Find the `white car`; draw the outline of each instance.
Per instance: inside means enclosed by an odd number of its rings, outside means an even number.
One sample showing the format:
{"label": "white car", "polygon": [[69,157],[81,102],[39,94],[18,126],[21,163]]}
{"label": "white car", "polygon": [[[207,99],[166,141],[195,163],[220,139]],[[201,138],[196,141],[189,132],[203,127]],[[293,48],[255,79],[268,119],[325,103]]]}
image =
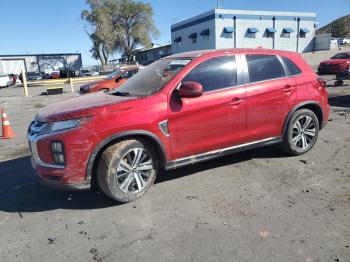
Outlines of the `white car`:
{"label": "white car", "polygon": [[10,79],[10,77],[6,74],[0,74],[0,88],[5,87],[7,87],[11,85],[12,83],[12,79]]}
{"label": "white car", "polygon": [[350,38],[344,38],[343,40],[343,44],[350,44]]}
{"label": "white car", "polygon": [[338,45],[338,40],[335,38],[331,38],[331,42],[330,43],[334,45]]}

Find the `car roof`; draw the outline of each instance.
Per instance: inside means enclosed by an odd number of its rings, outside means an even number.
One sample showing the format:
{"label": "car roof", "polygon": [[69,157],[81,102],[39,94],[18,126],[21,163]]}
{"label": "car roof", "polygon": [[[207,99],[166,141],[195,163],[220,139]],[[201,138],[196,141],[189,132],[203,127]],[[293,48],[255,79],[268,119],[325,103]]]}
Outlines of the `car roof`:
{"label": "car roof", "polygon": [[252,53],[263,54],[279,55],[288,54],[295,54],[295,52],[278,50],[259,48],[232,48],[230,49],[215,49],[203,50],[193,51],[182,53],[177,54],[166,57],[171,59],[178,58],[193,58],[205,56],[210,55],[210,56],[215,55],[236,54]]}

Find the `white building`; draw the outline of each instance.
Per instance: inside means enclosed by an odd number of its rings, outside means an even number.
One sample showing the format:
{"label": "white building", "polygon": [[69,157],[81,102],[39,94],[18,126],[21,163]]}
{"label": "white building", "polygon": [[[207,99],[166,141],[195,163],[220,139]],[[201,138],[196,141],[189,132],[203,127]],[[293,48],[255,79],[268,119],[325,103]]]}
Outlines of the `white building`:
{"label": "white building", "polygon": [[310,52],[314,50],[314,41],[316,22],[316,13],[279,12],[216,9],[172,25],[171,30],[172,44],[172,49],[174,54],[187,51],[207,49],[238,48],[254,48],[259,47],[285,50],[301,52]]}
{"label": "white building", "polygon": [[0,55],[0,73],[9,74],[19,74],[23,70],[27,72],[49,72],[58,70],[62,69],[67,70],[80,70],[82,67],[82,59],[80,53],[65,53],[63,54],[32,54],[18,55]]}

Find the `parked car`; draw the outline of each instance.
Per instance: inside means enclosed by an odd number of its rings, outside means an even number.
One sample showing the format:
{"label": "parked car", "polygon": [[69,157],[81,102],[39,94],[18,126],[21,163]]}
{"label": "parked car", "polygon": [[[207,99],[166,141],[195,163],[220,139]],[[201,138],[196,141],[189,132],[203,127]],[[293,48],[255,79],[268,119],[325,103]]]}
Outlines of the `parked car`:
{"label": "parked car", "polygon": [[331,38],[331,39],[330,43],[333,44],[338,45],[338,42],[336,38]]}
{"label": "parked car", "polygon": [[339,71],[347,70],[349,66],[350,62],[350,52],[343,52],[337,54],[329,59],[321,62],[318,68],[318,73],[321,74],[335,74]]}
{"label": "parked car", "polygon": [[129,66],[131,67],[121,68],[116,70],[104,78],[104,79],[91,82],[81,86],[80,89],[80,94],[84,94],[89,93],[101,91],[109,91],[113,89],[117,88],[125,82],[139,71],[139,67],[135,66]]}
{"label": "parked car", "polygon": [[119,202],[129,202],[141,197],[152,185],[161,168],[167,170],[196,163],[242,150],[277,144],[290,155],[300,155],[309,151],[315,144],[320,130],[327,122],[330,110],[325,82],[319,79],[310,66],[296,53],[284,51],[257,49],[229,49],[198,51],[178,54],[161,59],[148,66],[115,90],[107,93],[101,92],[64,101],[40,110],[29,128],[28,138],[32,154],[32,164],[38,176],[49,185],[62,188],[79,189],[87,188],[96,183],[106,195]]}
{"label": "parked car", "polygon": [[27,72],[26,75],[27,80],[29,81],[38,80],[42,80],[42,74],[38,72]]}
{"label": "parked car", "polygon": [[89,70],[81,70],[79,74],[79,77],[85,77],[92,76],[93,75],[91,71]]}
{"label": "parked car", "polygon": [[343,38],[339,38],[337,39],[338,45],[344,45]]}
{"label": "parked car", "polygon": [[0,74],[0,88],[7,87],[11,85],[12,85],[13,80],[11,80],[13,79],[8,76],[10,75],[4,74]]}
{"label": "parked car", "polygon": [[17,81],[18,77],[16,74],[8,74],[8,75],[10,79],[11,81],[12,79],[10,86],[11,84],[11,86],[16,84],[18,80]]}
{"label": "parked car", "polygon": [[343,38],[343,44],[345,45],[346,44],[350,44],[350,38]]}
{"label": "parked car", "polygon": [[60,78],[60,72],[58,71],[54,71],[50,73],[50,79],[56,79]]}

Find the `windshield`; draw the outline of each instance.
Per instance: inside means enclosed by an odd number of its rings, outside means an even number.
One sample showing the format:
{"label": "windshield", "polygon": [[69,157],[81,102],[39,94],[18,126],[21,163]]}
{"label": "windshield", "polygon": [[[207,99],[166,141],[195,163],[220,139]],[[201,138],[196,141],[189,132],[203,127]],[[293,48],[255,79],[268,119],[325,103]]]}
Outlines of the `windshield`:
{"label": "windshield", "polygon": [[116,76],[121,74],[121,69],[116,69],[118,70],[114,71],[105,77],[106,80],[111,80]]}
{"label": "windshield", "polygon": [[36,76],[41,75],[39,73],[35,72],[27,72],[27,76]]}
{"label": "windshield", "polygon": [[340,53],[338,54],[331,58],[334,59],[350,59],[350,53]]}
{"label": "windshield", "polygon": [[191,61],[190,59],[163,59],[157,61],[150,65],[146,67],[138,73],[132,77],[126,82],[117,89],[109,94],[113,95],[134,96],[148,96],[153,94],[157,92],[165,86],[181,69]]}

